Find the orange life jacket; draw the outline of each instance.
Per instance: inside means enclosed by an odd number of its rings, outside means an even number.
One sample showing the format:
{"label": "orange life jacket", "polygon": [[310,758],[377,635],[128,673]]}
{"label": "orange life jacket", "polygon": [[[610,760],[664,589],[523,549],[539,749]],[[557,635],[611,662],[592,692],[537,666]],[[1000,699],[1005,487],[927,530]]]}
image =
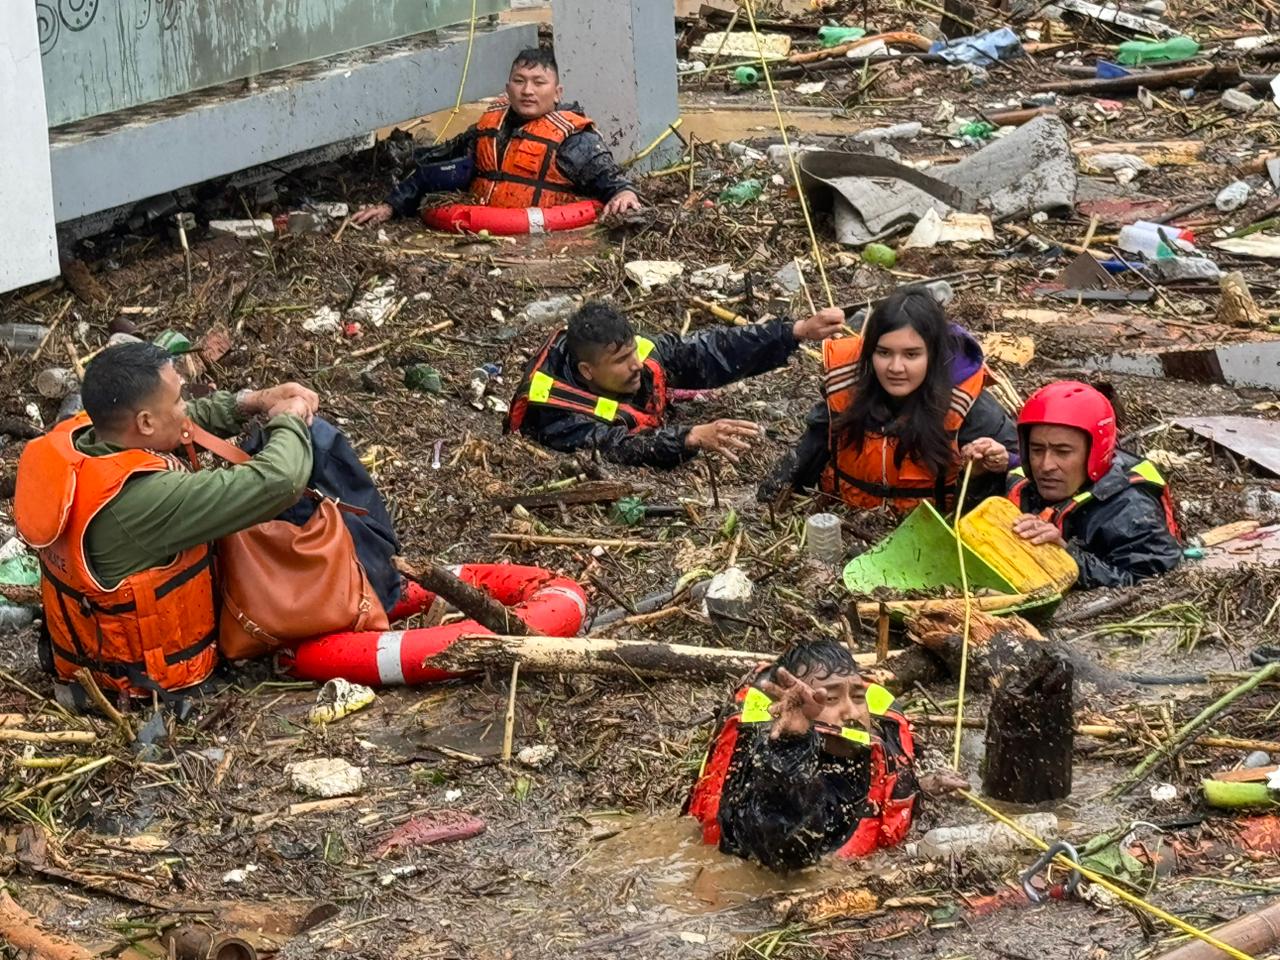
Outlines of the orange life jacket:
{"label": "orange life jacket", "polygon": [[75,434],[91,424],[84,413],[64,421],[44,436],[28,443],[19,461],[14,518],[22,538],[38,552],[42,570],[42,600],[56,671],[63,680],[72,680],[77,669],[87,666],[100,686],[138,696],[190,687],[206,679],[216,664],[217,623],[211,549],[204,544],[182,551],[167,565],[128,575],[114,589],[105,588],[90,569],[85,552],[85,536],[90,523],[134,475],[182,468],[178,460],[145,450],[133,449],[105,456],[88,456],[75,449]]}
{"label": "orange life jacket", "polygon": [[941,513],[948,511],[948,500],[954,497],[959,470],[958,432],[989,377],[985,366],[953,388],[950,407],[944,419],[944,428],[951,437],[953,461],[945,476],[940,477],[910,457],[904,457],[900,465],[896,461],[898,438],[869,432],[864,436],[861,449],[845,444],[836,420],[852,405],[857,364],[862,344],[861,336],[826,340],[823,345],[824,391],[830,417],[829,444],[830,455],[820,481],[822,490],[839,497],[851,506],[867,509],[875,509],[887,504],[898,514],[907,514],[923,500],[932,498]]}
{"label": "orange life jacket", "polygon": [[[1175,538],[1181,540],[1181,534],[1168,484],[1153,463],[1143,459],[1127,472],[1126,479],[1131,486],[1147,486],[1158,491],[1166,525]],[[1053,523],[1065,537],[1065,523],[1072,513],[1094,499],[1093,490],[1083,490],[1062,504],[1045,506],[1038,514],[1041,520]],[[1031,481],[1022,466],[1010,471],[1010,484],[1005,497],[1025,512],[1024,499],[1030,488]]]}
{"label": "orange life jacket", "polygon": [[487,110],[477,124],[478,138],[475,150],[475,169],[470,191],[480,203],[503,208],[549,207],[576,202],[582,199],[574,193],[574,184],[561,174],[556,163],[558,149],[565,139],[588,128],[593,123],[588,117],[569,111],[557,110],[512,129],[504,150],[498,151],[499,134],[509,109],[509,103],[503,98]]}
{"label": "orange life jacket", "polygon": [[[531,405],[540,405],[579,413],[609,424],[622,424],[631,433],[659,427],[664,421],[668,398],[665,371],[652,355],[654,342],[642,337],[636,337],[637,351],[653,382],[646,405],[637,406],[580,389],[555,376],[551,369],[559,365],[549,361],[554,350],[563,351],[564,329],[553,334],[526,367],[506,419],[505,432],[519,432]],[[560,358],[561,363],[570,362],[567,356]]]}
{"label": "orange life jacket", "polygon": [[[878,848],[895,845],[906,837],[912,821],[916,794],[896,797],[900,771],[914,763],[914,744],[909,721],[893,708],[893,695],[881,687],[872,684],[867,693],[868,706],[878,722],[894,725],[901,748],[890,749],[888,741],[861,731],[841,731],[844,735],[869,747],[871,769],[867,801],[879,814],[860,819],[852,829],[851,835],[835,852],[841,858],[865,857]],[[724,787],[735,751],[740,748],[741,725],[768,722],[772,719],[767,713],[767,697],[749,683],[737,690],[733,714],[723,719],[714,733],[700,773],[687,801],[684,813],[700,821],[704,844],[719,845],[721,834],[719,811]]]}

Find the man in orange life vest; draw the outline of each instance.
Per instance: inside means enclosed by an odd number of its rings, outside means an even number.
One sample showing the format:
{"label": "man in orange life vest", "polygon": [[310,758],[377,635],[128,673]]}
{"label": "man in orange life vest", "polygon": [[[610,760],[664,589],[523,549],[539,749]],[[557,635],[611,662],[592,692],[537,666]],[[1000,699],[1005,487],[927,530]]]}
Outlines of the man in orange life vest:
{"label": "man in orange life vest", "polygon": [[1100,391],[1080,382],[1064,381],[1048,384],[1029,398],[1017,419],[1024,466],[1009,472],[1007,496],[1025,513],[1015,524],[1016,533],[1035,544],[1054,543],[1065,548],[1078,563],[1080,588],[1130,586],[1143,579],[1173,570],[1183,557],[1168,486],[1153,463],[1117,449],[1116,416],[1111,402]]}
{"label": "man in orange life vest", "polygon": [[900,843],[908,833],[919,794],[939,795],[968,785],[951,772],[918,776],[911,728],[887,689],[863,680],[845,644],[825,639],[795,645],[739,692],[730,713],[717,728],[685,810],[702,824],[703,840],[733,855],[756,860],[772,870],[789,870],[809,866],[831,851],[849,859]]}
{"label": "man in orange life vest", "polygon": [[476,202],[499,207],[549,207],[591,198],[604,203],[603,216],[640,208],[640,201],[592,122],[576,103],[560,104],[563,92],[553,51],[530,47],[516,56],[506,87],[506,98],[495,103],[474,127],[441,145],[415,151],[415,173],[396,186],[385,202],[362,209],[352,218],[356,224],[384,222],[395,215],[413,216],[425,194],[468,187]]}
{"label": "man in orange life vest", "polygon": [[[118,345],[102,352],[87,367],[81,393],[86,412],[65,420],[25,447],[19,463],[14,516],[19,532],[40,555],[46,636],[43,665],[68,683],[80,667],[88,667],[100,687],[123,695],[178,690],[202,683],[215,667],[217,630],[211,542],[274,517],[299,499],[312,472],[313,452],[308,425],[318,409],[318,395],[294,382],[259,391],[223,392],[187,404],[171,356],[159,346],[141,342]],[[232,436],[258,413],[268,418],[266,444],[248,463],[223,470],[190,472],[176,456],[188,420],[222,436]]]}
{"label": "man in orange life vest", "polygon": [[585,303],[569,320],[567,329],[554,333],[528,364],[514,396],[505,427],[561,452],[595,448],[607,460],[626,465],[670,469],[708,449],[735,461],[761,431],[750,421],[723,419],[690,427],[666,425],[669,389],[711,389],[782,367],[803,339],[820,341],[843,329],[843,312],[833,307],[800,321],[779,320],[733,328],[716,327],[688,337],[666,334],[650,339],[638,336],[627,318],[604,302]]}

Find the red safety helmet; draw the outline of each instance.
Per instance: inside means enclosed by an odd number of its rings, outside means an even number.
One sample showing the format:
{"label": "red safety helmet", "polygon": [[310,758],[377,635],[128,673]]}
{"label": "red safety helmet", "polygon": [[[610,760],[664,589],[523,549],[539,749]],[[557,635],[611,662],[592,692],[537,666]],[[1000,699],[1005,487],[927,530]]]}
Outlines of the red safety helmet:
{"label": "red safety helmet", "polygon": [[1114,409],[1107,397],[1093,387],[1079,381],[1059,381],[1044,386],[1028,399],[1020,412],[1017,423],[1025,462],[1029,428],[1034,425],[1057,425],[1075,428],[1085,432],[1089,439],[1087,475],[1091,482],[1096,482],[1109,470],[1113,462],[1117,441],[1117,429]]}

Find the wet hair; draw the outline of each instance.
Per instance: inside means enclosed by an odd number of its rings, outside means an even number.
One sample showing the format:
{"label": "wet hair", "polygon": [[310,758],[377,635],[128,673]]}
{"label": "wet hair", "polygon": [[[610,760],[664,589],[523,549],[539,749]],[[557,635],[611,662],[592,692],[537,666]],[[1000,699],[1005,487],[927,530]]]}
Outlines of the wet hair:
{"label": "wet hair", "polygon": [[143,406],[161,385],[161,375],[165,367],[172,363],[172,356],[163,348],[147,342],[128,342],[108,348],[96,356],[86,368],[81,391],[83,406],[96,428],[116,429]]}
{"label": "wet hair", "polygon": [[532,47],[521,50],[514,59],[511,68],[512,73],[518,68],[526,68],[541,67],[547,69],[558,78],[558,68],[553,49],[545,47]]}
{"label": "wet hair", "polygon": [[[953,387],[950,367],[953,349],[950,330],[944,310],[931,293],[921,289],[905,289],[892,294],[872,311],[863,332],[863,345],[856,365],[852,404],[833,424],[845,443],[860,451],[868,433],[886,432],[898,438],[894,463],[899,467],[908,455],[937,476],[943,476],[953,461],[952,439],[944,426]],[[909,327],[925,342],[928,364],[924,381],[911,395],[896,403],[883,388],[872,364],[876,348],[882,336]]]}
{"label": "wet hair", "polygon": [[859,671],[850,651],[844,644],[832,639],[825,638],[814,640],[804,640],[791,647],[780,656],[769,671],[769,679],[775,679],[780,669],[786,669],[798,678],[813,674],[822,674],[832,676],[858,676]]}
{"label": "wet hair", "polygon": [[636,334],[629,320],[615,308],[601,301],[589,301],[571,315],[568,321],[566,337],[566,346],[573,362],[595,362],[605,350],[612,349],[634,342]]}

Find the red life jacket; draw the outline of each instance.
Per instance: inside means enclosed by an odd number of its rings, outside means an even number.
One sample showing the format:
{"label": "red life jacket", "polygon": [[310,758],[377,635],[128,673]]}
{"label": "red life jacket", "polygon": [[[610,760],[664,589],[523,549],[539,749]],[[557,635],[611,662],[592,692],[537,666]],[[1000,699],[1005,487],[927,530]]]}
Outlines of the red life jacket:
{"label": "red life jacket", "polygon": [[[893,695],[874,683],[867,690],[867,706],[880,723],[894,724],[901,747],[900,751],[888,741],[859,730],[844,730],[841,735],[869,746],[871,770],[867,801],[879,814],[860,819],[848,839],[835,853],[842,858],[865,857],[877,849],[895,845],[905,838],[911,826],[916,794],[897,799],[894,795],[900,772],[914,763],[914,744],[909,721],[893,708]],[[685,813],[701,822],[704,844],[719,845],[721,835],[719,811],[724,787],[735,751],[746,746],[738,738],[742,724],[771,722],[767,711],[768,697],[749,683],[735,694],[736,710],[718,726],[686,805]]]}
{"label": "red life jacket", "polygon": [[855,371],[862,345],[861,336],[827,340],[823,342],[824,390],[830,418],[829,445],[830,455],[820,480],[822,491],[838,496],[849,505],[865,509],[875,509],[887,504],[898,514],[910,513],[922,500],[932,498],[941,513],[950,509],[946,501],[954,494],[959,473],[958,432],[989,376],[985,366],[953,388],[951,403],[943,425],[951,439],[953,461],[944,477],[940,477],[910,457],[904,457],[900,465],[896,461],[897,437],[866,433],[860,449],[843,444],[836,420],[853,404]]}
{"label": "red life jacket", "polygon": [[665,371],[652,355],[654,342],[642,337],[636,337],[636,349],[653,382],[648,401],[642,406],[637,406],[580,389],[552,374],[549,360],[553,351],[562,347],[565,330],[560,330],[553,335],[526,367],[505,422],[504,432],[519,432],[531,404],[566,410],[594,418],[608,424],[622,424],[630,434],[660,427],[664,421],[668,400]]}
{"label": "red life jacket", "polygon": [[560,173],[556,162],[558,149],[565,139],[590,127],[592,122],[589,118],[570,111],[557,110],[535,120],[525,122],[513,129],[505,147],[499,154],[498,137],[510,107],[505,97],[487,110],[476,125],[478,136],[475,151],[476,164],[470,191],[479,203],[503,208],[548,207],[577,202],[582,199],[574,193],[574,184]]}
{"label": "red life jacket", "polygon": [[77,669],[88,666],[99,686],[143,697],[156,690],[176,690],[203,682],[217,663],[217,623],[211,549],[205,544],[183,550],[167,565],[132,573],[111,589],[102,585],[91,568],[85,550],[85,535],[92,520],[109,504],[130,478],[144,473],[181,469],[179,461],[146,450],[132,449],[105,456],[86,456],[75,447],[75,434],[91,424],[86,414],[66,420],[26,446],[19,461],[14,517],[23,539],[37,550],[42,568],[42,600],[56,671],[62,680],[72,680]]}
{"label": "red life jacket", "polygon": [[[1128,471],[1126,478],[1131,486],[1147,485],[1159,491],[1166,524],[1175,538],[1181,539],[1180,527],[1177,523],[1169,486],[1154,464],[1148,460],[1142,460]],[[1065,536],[1065,524],[1071,513],[1096,498],[1091,490],[1084,490],[1062,504],[1047,506],[1040,511],[1039,515],[1042,520],[1053,523]],[[1023,466],[1010,471],[1010,477],[1014,478],[1005,495],[1020,509],[1027,510],[1023,503],[1025,494],[1030,490],[1031,479],[1026,476]]]}

